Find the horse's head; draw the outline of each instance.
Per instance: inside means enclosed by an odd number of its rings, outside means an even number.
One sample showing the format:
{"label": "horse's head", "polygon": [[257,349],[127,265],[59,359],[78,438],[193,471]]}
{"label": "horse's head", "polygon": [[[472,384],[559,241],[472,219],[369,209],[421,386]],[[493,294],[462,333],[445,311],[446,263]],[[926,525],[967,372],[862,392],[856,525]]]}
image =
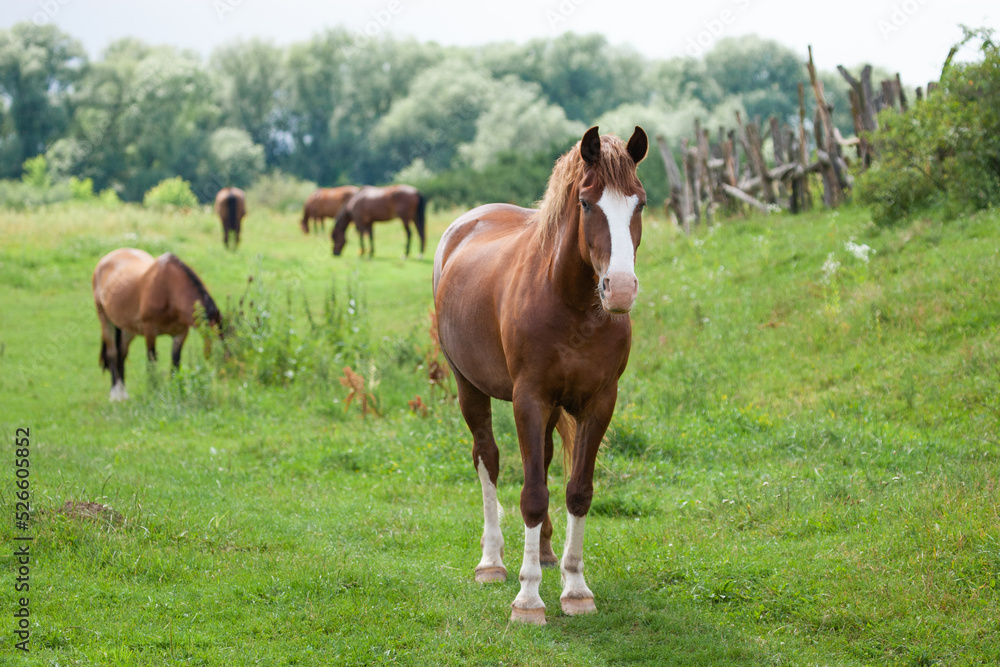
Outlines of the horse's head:
{"label": "horse's head", "polygon": [[340,256],[346,243],[346,230],[352,218],[351,218],[346,206],[341,210],[336,217],[331,236],[333,244],[333,256]]}
{"label": "horse's head", "polygon": [[634,268],[635,255],[641,239],[642,227],[641,213],[646,203],[646,194],[635,173],[637,165],[646,155],[648,144],[647,134],[637,125],[623,152],[620,140],[606,136],[603,143],[596,126],[587,131],[581,141],[580,154],[586,166],[579,184],[579,215],[581,250],[583,257],[593,268],[597,276],[601,304],[606,311],[618,314],[630,312],[638,293],[638,282]]}

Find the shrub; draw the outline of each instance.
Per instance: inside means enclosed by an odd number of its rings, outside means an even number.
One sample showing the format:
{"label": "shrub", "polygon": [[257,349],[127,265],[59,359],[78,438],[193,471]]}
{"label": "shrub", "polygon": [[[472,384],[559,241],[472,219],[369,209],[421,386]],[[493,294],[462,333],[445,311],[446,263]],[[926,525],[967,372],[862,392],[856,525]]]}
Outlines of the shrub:
{"label": "shrub", "polygon": [[91,178],[86,178],[82,180],[70,176],[68,183],[72,199],[76,201],[83,201],[87,202],[94,201],[95,197],[93,189],[93,182]]}
{"label": "shrub", "polygon": [[291,175],[276,170],[270,173],[259,176],[247,191],[248,206],[256,207],[261,206],[284,212],[301,210],[306,199],[317,187],[315,183],[303,180]]}
{"label": "shrub", "polygon": [[45,156],[41,154],[27,160],[23,164],[23,182],[27,185],[41,189],[45,189],[51,186],[51,177],[48,172],[47,162]]}
{"label": "shrub", "polygon": [[122,201],[117,192],[114,189],[108,188],[102,191],[101,191],[98,197],[102,205],[109,207],[113,207],[121,205]]}
{"label": "shrub", "polygon": [[191,189],[190,184],[179,176],[175,176],[161,181],[155,186],[145,193],[142,204],[146,207],[194,207],[198,205],[198,200]]}
{"label": "shrub", "polygon": [[860,201],[870,207],[876,225],[887,225],[932,207],[938,208],[947,216],[1000,203],[1000,54],[989,30],[964,28],[966,36],[959,47],[974,39],[981,40],[982,61],[970,63],[946,63],[939,87],[924,101],[902,114],[887,109],[879,116],[880,128],[872,137],[878,156],[873,166],[858,179],[857,192]]}

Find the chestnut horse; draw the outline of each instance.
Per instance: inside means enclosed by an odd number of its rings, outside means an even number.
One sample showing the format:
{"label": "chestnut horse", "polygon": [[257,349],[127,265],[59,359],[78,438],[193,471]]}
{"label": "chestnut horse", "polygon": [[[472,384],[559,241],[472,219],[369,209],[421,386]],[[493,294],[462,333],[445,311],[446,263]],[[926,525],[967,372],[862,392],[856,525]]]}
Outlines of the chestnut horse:
{"label": "chestnut horse", "polygon": [[241,221],[246,214],[245,194],[242,189],[236,187],[222,188],[216,196],[215,205],[215,211],[222,221],[224,245],[228,248],[230,231],[234,233],[235,241],[232,249],[237,249],[240,239]]}
{"label": "chestnut horse", "polygon": [[627,145],[615,136],[600,136],[595,126],[556,163],[538,211],[501,203],[481,206],[457,218],[444,233],[435,254],[433,281],[440,345],[455,375],[462,414],[473,436],[472,459],[482,485],[484,520],[481,560],[475,571],[479,583],[505,579],[507,572],[502,560],[504,541],[499,526],[497,491],[499,453],[491,425],[491,397],[512,402],[524,473],[519,505],[525,526],[524,554],[520,575],[520,590],[512,604],[511,620],[545,624],[545,606],[539,593],[543,564],[554,565],[557,561],[551,545],[552,525],[548,512],[547,472],[553,455],[553,430],[559,428],[570,463],[566,490],[567,536],[561,563],[563,612],[569,615],[596,611],[594,596],[584,581],[582,557],[584,526],[593,496],[593,477],[598,448],[613,415],[619,378],[625,370],[631,343],[630,312],[639,290],[633,264],[641,236],[641,213],[647,198],[635,170],[648,151],[646,133],[637,126]]}
{"label": "chestnut horse", "polygon": [[358,191],[358,187],[351,185],[332,188],[324,188],[318,189],[309,196],[305,202],[301,227],[304,234],[309,234],[309,221],[312,220],[314,231],[325,228],[325,218],[336,218],[343,207]]}
{"label": "chestnut horse", "polygon": [[337,217],[332,233],[333,247],[333,254],[339,257],[346,242],[346,230],[352,219],[357,226],[361,239],[360,253],[364,254],[364,238],[367,234],[369,241],[369,256],[373,256],[374,250],[372,228],[374,222],[388,221],[398,217],[402,220],[407,237],[405,255],[409,256],[411,241],[410,221],[413,222],[420,238],[420,254],[423,255],[425,248],[425,216],[426,198],[414,187],[407,185],[396,185],[383,188],[368,186],[363,187],[348,202]]}
{"label": "chestnut horse", "polygon": [[173,336],[172,359],[174,369],[179,367],[182,348],[190,327],[195,325],[195,304],[201,304],[207,321],[221,334],[221,314],[203,283],[193,270],[171,253],[166,253],[155,259],[145,251],[129,248],[121,248],[106,255],[98,262],[92,277],[93,295],[102,331],[100,362],[102,368],[110,370],[112,386],[109,399],[115,401],[128,399],[124,384],[124,363],[132,338],[141,335],[145,337],[148,360],[156,360],[155,338],[163,334]]}

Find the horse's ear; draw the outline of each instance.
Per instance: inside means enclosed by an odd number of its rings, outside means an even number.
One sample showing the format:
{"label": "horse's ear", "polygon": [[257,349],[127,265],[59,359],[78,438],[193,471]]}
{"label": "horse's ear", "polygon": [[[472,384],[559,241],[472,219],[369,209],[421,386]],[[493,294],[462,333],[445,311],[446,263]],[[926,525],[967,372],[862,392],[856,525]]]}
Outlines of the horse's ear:
{"label": "horse's ear", "polygon": [[581,141],[581,155],[585,162],[589,164],[595,164],[600,159],[601,146],[598,126],[592,126],[584,135]]}
{"label": "horse's ear", "polygon": [[634,132],[627,145],[627,151],[635,164],[638,165],[646,156],[648,148],[648,139],[644,130],[640,127],[636,126]]}

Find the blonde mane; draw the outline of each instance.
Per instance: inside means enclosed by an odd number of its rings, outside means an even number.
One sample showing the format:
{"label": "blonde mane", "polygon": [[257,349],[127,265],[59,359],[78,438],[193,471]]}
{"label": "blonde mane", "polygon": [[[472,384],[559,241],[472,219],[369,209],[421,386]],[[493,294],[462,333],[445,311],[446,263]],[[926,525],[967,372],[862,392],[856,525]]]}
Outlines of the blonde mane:
{"label": "blonde mane", "polygon": [[537,204],[538,211],[529,219],[536,227],[536,233],[539,244],[544,246],[554,237],[568,208],[577,206],[579,185],[586,169],[593,170],[600,182],[621,192],[631,192],[641,187],[636,172],[636,165],[627,151],[625,142],[615,135],[600,136],[601,154],[597,164],[587,165],[581,157],[579,142],[557,160],[549,180],[544,196]]}

